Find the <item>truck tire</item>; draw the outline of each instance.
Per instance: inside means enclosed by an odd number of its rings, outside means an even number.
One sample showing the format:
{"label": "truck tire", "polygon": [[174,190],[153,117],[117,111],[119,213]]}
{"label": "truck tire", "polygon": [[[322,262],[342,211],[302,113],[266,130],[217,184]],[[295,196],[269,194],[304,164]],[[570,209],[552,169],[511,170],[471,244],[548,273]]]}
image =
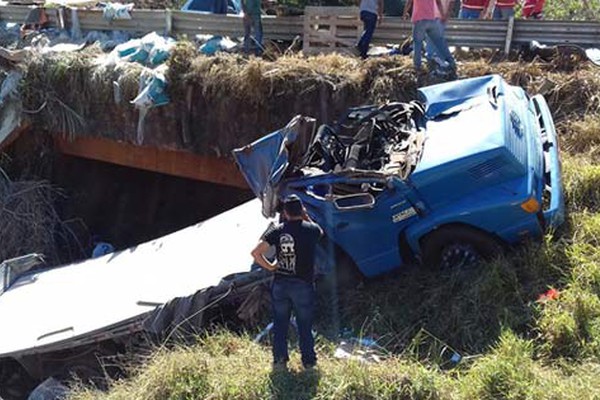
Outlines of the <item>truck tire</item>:
{"label": "truck tire", "polygon": [[432,270],[447,270],[459,268],[470,268],[476,266],[482,261],[491,259],[502,252],[502,246],[498,240],[486,232],[471,227],[460,225],[453,225],[439,228],[426,236],[421,242],[423,266]]}

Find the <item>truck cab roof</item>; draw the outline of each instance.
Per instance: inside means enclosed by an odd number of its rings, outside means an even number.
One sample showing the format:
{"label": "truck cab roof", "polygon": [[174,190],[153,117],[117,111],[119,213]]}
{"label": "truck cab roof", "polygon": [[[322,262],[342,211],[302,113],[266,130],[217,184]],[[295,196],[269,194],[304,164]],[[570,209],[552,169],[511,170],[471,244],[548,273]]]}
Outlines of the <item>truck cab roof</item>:
{"label": "truck cab roof", "polygon": [[[409,178],[430,205],[463,196],[467,193],[527,174],[527,140],[522,130],[528,127],[526,112],[528,108],[527,98],[521,89],[509,86],[498,76],[488,76],[469,80],[465,87],[452,84],[444,84],[422,89],[421,94],[427,106],[426,140],[421,160]],[[520,103],[520,107],[508,106],[507,102]],[[446,196],[439,195],[446,192]]]}

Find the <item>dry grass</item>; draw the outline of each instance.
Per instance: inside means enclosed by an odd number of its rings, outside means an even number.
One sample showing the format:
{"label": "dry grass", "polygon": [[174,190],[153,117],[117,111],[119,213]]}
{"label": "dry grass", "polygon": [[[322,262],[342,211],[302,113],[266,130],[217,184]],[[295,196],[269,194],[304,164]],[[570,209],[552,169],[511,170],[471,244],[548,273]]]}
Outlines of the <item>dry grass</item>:
{"label": "dry grass", "polygon": [[[349,107],[372,103],[412,100],[416,95],[416,79],[410,57],[395,57],[371,59],[364,62],[357,58],[338,55],[303,57],[299,55],[281,56],[274,61],[224,54],[214,57],[199,56],[191,42],[178,42],[169,61],[168,88],[171,104],[158,108],[150,113],[146,123],[147,143],[185,148],[204,154],[228,155],[230,151],[282,126],[298,113],[315,117],[323,123],[331,123]],[[38,126],[72,135],[95,135],[131,141],[136,137],[138,113],[129,102],[137,95],[139,76],[143,68],[137,64],[102,68],[95,65],[94,58],[97,54],[93,49],[87,52],[33,58],[27,62],[23,90],[25,108],[31,111],[42,109],[31,116]],[[580,120],[585,113],[592,114],[600,110],[600,77],[597,72],[581,63],[571,65],[572,73],[542,62],[493,62],[468,59],[459,63],[459,76],[469,77],[498,72],[510,83],[522,86],[530,93],[544,92],[558,123],[567,130],[584,128],[569,122]],[[124,97],[120,105],[113,103],[113,84],[116,80]],[[590,117],[585,123],[592,124],[594,120]],[[590,135],[594,129],[590,124]]]}
{"label": "dry grass", "polygon": [[63,195],[59,189],[44,181],[11,181],[6,175],[0,168],[0,261],[31,253],[42,253],[49,262],[58,262],[60,259],[59,242],[75,242],[75,237],[63,223],[55,208],[56,199]]}

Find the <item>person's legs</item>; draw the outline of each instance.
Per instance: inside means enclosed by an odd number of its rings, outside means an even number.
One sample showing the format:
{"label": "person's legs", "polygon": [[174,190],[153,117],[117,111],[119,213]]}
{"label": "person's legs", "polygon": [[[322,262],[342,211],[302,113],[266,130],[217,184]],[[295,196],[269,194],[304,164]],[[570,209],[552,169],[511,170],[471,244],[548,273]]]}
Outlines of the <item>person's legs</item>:
{"label": "person's legs", "polygon": [[425,34],[429,37],[431,42],[434,47],[435,51],[444,61],[448,62],[452,69],[456,68],[456,64],[454,59],[450,51],[445,37],[443,33],[444,31],[441,21],[437,20],[428,20],[425,29]]}
{"label": "person's legs", "polygon": [[480,17],[480,11],[471,9],[461,8],[459,14],[459,18],[462,19],[479,19]]}
{"label": "person's legs", "polygon": [[363,21],[364,29],[362,34],[357,45],[359,50],[361,58],[366,58],[369,47],[377,22],[377,15],[373,13],[366,11],[361,11],[360,16],[361,20]]}
{"label": "person's legs", "polygon": [[507,20],[514,16],[515,14],[514,8],[500,8],[501,16],[502,14],[502,19]]}
{"label": "person's legs", "polygon": [[250,49],[251,35],[252,19],[250,16],[246,16],[243,18],[244,32],[244,50],[245,54],[249,54]]}
{"label": "person's legs", "polygon": [[271,292],[272,298],[273,324],[273,356],[274,364],[285,364],[289,359],[288,352],[287,337],[292,304],[288,295],[288,283],[284,281],[274,281]]}
{"label": "person's legs", "polygon": [[[438,57],[442,58],[440,54],[436,52],[436,48],[435,46],[428,35],[425,35],[425,48],[426,58],[428,61],[433,59],[434,57]],[[445,23],[440,21],[440,25],[442,29],[442,34],[445,38],[445,33],[446,25]]]}
{"label": "person's legs", "polygon": [[418,21],[413,24],[413,62],[415,69],[419,70],[421,69],[421,65],[423,41],[425,37],[425,33],[424,29],[426,21]]}
{"label": "person's legs", "polygon": [[257,56],[261,54],[262,54],[263,48],[263,34],[262,19],[260,15],[256,16],[253,16],[254,26],[253,25],[255,39],[257,43],[256,44],[256,54]]}
{"label": "person's legs", "polygon": [[505,8],[495,7],[493,15],[493,19],[496,20],[508,20],[510,17],[514,17],[514,8]]}
{"label": "person's legs", "polygon": [[301,353],[302,361],[304,367],[310,367],[315,365],[317,360],[314,348],[314,339],[312,335],[312,327],[314,319],[315,295],[313,284],[302,282],[294,282],[293,288],[289,293],[292,301],[298,327],[299,344]]}

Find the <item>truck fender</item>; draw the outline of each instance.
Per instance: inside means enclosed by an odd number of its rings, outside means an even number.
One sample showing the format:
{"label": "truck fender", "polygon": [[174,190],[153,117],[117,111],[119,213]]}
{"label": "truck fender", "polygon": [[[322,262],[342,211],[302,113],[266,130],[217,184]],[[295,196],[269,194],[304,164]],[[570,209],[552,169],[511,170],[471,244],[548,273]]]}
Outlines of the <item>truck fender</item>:
{"label": "truck fender", "polygon": [[[421,224],[407,228],[405,232],[405,237],[406,245],[413,253],[413,257],[416,259],[420,259],[422,250],[421,247],[421,239],[430,233],[444,226],[457,225],[469,227],[487,234],[497,239],[499,239],[496,235],[470,223],[455,220],[453,221],[448,220],[436,225]],[[502,243],[502,240],[498,241]]]}

